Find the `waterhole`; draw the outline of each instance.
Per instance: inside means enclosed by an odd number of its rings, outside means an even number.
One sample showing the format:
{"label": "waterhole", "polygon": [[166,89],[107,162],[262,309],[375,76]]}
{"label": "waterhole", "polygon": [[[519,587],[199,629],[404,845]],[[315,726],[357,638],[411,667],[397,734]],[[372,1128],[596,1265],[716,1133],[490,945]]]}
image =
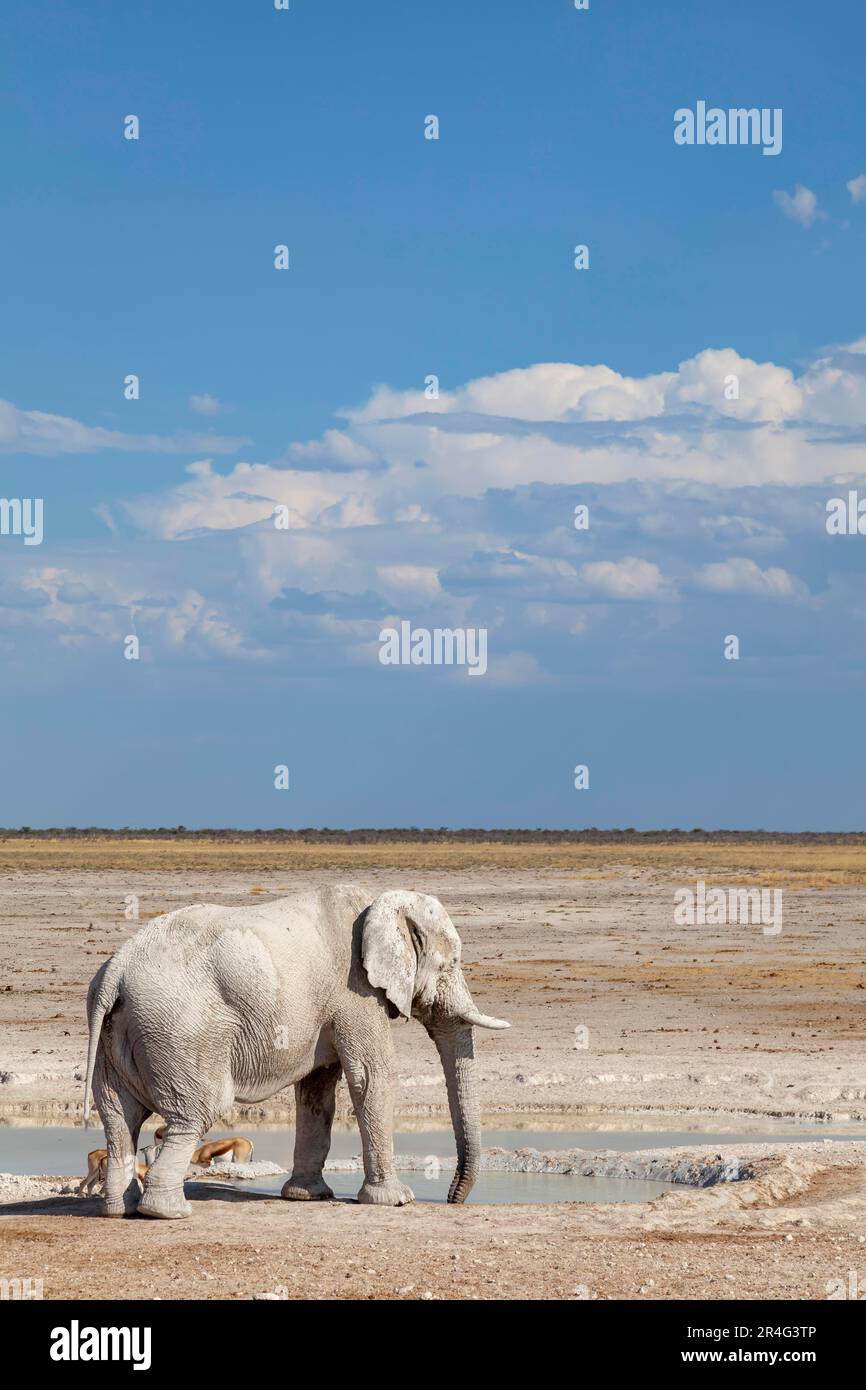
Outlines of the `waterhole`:
{"label": "waterhole", "polygon": [[[484,1149],[551,1152],[578,1149],[588,1158],[698,1145],[775,1144],[820,1139],[842,1142],[864,1137],[864,1126],[766,1120],[744,1121],[726,1128],[718,1120],[681,1122],[674,1127],[642,1116],[604,1116],[571,1128],[526,1127],[513,1119],[508,1127],[497,1128],[495,1121],[483,1128]],[[482,1203],[646,1202],[681,1185],[670,1181],[627,1175],[502,1171],[481,1171],[469,1200]],[[87,1151],[105,1145],[100,1128],[12,1123],[0,1125],[0,1173],[84,1176]],[[447,1125],[419,1121],[394,1135],[398,1164],[419,1201],[444,1202],[450,1182],[454,1157],[454,1139]],[[233,1130],[215,1130],[208,1139],[241,1132],[254,1142],[254,1161],[290,1169],[294,1137],[291,1127],[242,1125]],[[339,1199],[354,1198],[362,1179],[357,1168],[339,1167],[360,1155],[357,1129],[334,1130],[327,1181]],[[287,1177],[285,1172],[242,1179],[217,1178],[213,1180],[251,1194],[278,1194]],[[142,1132],[141,1146],[152,1143],[151,1127]],[[401,1154],[414,1156],[401,1163]]]}

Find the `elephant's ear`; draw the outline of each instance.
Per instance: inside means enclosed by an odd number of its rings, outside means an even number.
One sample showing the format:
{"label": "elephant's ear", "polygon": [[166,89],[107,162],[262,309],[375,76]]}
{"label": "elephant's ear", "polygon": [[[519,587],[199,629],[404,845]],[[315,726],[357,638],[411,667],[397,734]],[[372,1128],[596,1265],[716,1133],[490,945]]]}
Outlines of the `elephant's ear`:
{"label": "elephant's ear", "polygon": [[383,893],[368,908],[362,934],[362,962],[370,985],[383,989],[390,1002],[404,1019],[410,1017],[414,998],[431,1005],[435,996],[438,976],[443,969],[460,962],[460,942],[457,932],[440,902],[431,896],[402,890]]}

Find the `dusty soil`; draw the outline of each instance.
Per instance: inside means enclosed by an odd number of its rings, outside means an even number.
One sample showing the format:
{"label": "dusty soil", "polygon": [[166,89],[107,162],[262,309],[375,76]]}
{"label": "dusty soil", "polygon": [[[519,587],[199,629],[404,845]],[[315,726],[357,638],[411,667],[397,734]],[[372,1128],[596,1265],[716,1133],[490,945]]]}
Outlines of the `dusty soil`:
{"label": "dusty soil", "polygon": [[[866,1119],[866,848],[849,845],[369,845],[355,846],[5,841],[0,850],[0,1117],[75,1118],[81,1114],[86,985],[99,964],[139,925],[123,913],[134,894],[140,920],[193,901],[254,902],[314,883],[359,879],[375,894],[389,887],[412,887],[440,896],[462,935],[467,977],[480,1008],[512,1020],[511,1031],[478,1036],[485,1113],[559,1118],[606,1111],[665,1111],[672,1122],[688,1112]],[[116,1297],[122,1268],[124,1297],[245,1297],[285,1289],[288,1297],[826,1297],[826,1282],[855,1270],[866,1288],[864,1149],[858,1143],[796,1158],[797,1171],[778,1192],[744,1183],[672,1196],[642,1206],[415,1207],[393,1212],[341,1204],[297,1205],[199,1187],[194,1220],[181,1223],[96,1221],[97,1201],[50,1195],[2,1206],[3,1271],[44,1278],[46,1296]],[[783,927],[777,936],[748,925],[681,927],[673,923],[674,890],[701,878],[710,886],[783,888]],[[447,1113],[436,1052],[421,1028],[410,1023],[395,1028],[399,1061],[398,1118]],[[260,1119],[291,1119],[290,1094],[245,1112]]]}
{"label": "dusty soil", "polygon": [[43,1297],[215,1299],[285,1298],[442,1299],[822,1299],[866,1285],[866,1144],[834,1146],[821,1155],[812,1144],[791,1155],[758,1160],[756,1178],[701,1191],[685,1189],[644,1205],[467,1206],[460,1208],[420,1203],[401,1209],[379,1209],[347,1203],[289,1203],[199,1184],[187,1184],[195,1211],[188,1222],[110,1221],[98,1216],[99,1201],[62,1195],[20,1199],[0,1207],[3,1270],[43,1280]]}

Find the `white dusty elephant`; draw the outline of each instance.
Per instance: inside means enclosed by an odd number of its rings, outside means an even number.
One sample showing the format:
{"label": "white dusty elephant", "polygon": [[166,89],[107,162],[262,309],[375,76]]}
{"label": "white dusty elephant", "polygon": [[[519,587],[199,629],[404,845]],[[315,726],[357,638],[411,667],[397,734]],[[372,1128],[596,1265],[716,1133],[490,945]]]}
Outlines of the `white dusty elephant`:
{"label": "white dusty elephant", "polygon": [[[340,885],[249,908],[198,904],[156,918],[140,929],[97,973],[90,985],[87,1004],[89,1039],[84,1119],[88,1119],[91,1084],[105,1130],[108,1153],[105,1214],[178,1218],[191,1214],[182,1185],[192,1152],[219,1117],[236,1103],[258,1103],[294,1083],[297,1114],[293,1174],[282,1190],[283,1198],[303,1200],[331,1198],[322,1170],[329,1150],[337,1081],[344,1072],[360,1128],[365,1173],[360,1202],[397,1206],[413,1200],[413,1192],[398,1179],[394,1168],[392,1111],[395,1062],[390,1020],[415,1016],[430,1033],[442,1060],[459,1159],[447,1200],[462,1203],[475,1182],[480,1150],[480,1116],[474,1062],[473,1027],[504,1028],[509,1024],[477,1012],[460,967],[461,942],[453,924],[437,898],[409,891],[388,891],[374,900],[357,885]],[[141,1125],[154,1112],[166,1120],[166,1137],[139,1193],[134,1167]]]}

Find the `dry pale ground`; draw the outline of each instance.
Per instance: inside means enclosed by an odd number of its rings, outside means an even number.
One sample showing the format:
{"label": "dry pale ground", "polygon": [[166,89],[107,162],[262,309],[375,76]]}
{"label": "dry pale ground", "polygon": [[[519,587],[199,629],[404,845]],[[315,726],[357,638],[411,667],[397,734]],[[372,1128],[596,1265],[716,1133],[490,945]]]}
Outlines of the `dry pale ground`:
{"label": "dry pale ground", "polygon": [[[280,1298],[449,1299],[820,1299],[866,1293],[866,1144],[830,1146],[804,1145],[789,1155],[756,1159],[756,1178],[703,1191],[684,1189],[641,1205],[449,1206],[419,1203],[402,1209],[363,1207],[350,1203],[291,1203],[201,1184],[187,1184],[195,1209],[189,1221],[105,1220],[98,1215],[99,1201],[65,1196],[21,1197],[0,1207],[0,1246],[4,1275],[42,1279],[44,1298],[247,1299],[263,1295]],[[749,1146],[739,1147],[738,1158],[749,1157]]]}
{"label": "dry pale ground", "polygon": [[[462,845],[278,846],[267,844],[5,842],[0,850],[0,1117],[75,1118],[80,1112],[86,1038],[83,1011],[87,983],[99,964],[137,927],[123,916],[125,899],[135,894],[142,919],[193,901],[252,902],[325,881],[361,880],[373,895],[393,886],[413,887],[441,897],[462,935],[467,976],[480,1008],[511,1019],[510,1032],[478,1035],[484,1112],[539,1116],[539,1125],[594,1111],[664,1110],[671,1118],[691,1112],[866,1119],[866,848],[841,845],[467,846]],[[285,1288],[290,1296],[576,1297],[824,1297],[826,1280],[857,1270],[866,1290],[864,1153],[860,1144],[795,1152],[786,1181],[749,1199],[748,1185],[673,1195],[642,1206],[415,1207],[393,1212],[340,1204],[302,1206],[204,1191],[190,1223],[103,1222],[86,1215],[98,1205],[57,1197],[3,1208],[3,1263],[45,1278],[46,1295],[238,1297]],[[710,885],[783,888],[783,931],[765,936],[757,926],[674,926],[673,891],[700,878]],[[446,1112],[435,1049],[417,1024],[394,1028],[399,1061],[398,1115],[405,1119]],[[246,1113],[257,1118],[291,1118],[290,1095]]]}

